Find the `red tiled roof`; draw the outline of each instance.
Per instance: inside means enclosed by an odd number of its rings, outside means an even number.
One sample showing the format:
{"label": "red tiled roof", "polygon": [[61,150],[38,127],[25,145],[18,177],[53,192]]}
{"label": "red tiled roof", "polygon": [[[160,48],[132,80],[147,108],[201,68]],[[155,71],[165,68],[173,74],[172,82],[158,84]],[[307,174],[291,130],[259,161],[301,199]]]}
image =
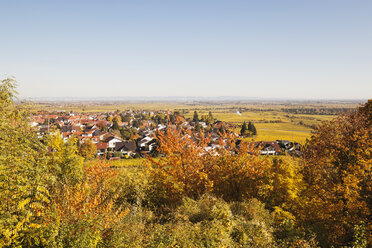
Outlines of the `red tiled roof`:
{"label": "red tiled roof", "polygon": [[108,147],[108,143],[97,143],[96,145],[97,149],[107,149]]}

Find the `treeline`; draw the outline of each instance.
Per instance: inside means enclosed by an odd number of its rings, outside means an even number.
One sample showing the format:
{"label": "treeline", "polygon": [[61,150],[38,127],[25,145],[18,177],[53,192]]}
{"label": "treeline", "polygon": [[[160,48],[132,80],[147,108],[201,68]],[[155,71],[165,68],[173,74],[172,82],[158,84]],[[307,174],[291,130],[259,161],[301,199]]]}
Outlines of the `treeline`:
{"label": "treeline", "polygon": [[356,110],[353,108],[282,108],[281,110],[284,112],[294,114],[300,114],[319,115],[337,115],[354,112]]}
{"label": "treeline", "polygon": [[259,155],[259,150],[243,142],[237,146],[234,137],[227,134],[219,139],[215,150],[209,151],[204,149],[211,139],[208,135],[178,126],[158,134],[160,158],[147,158],[145,165],[137,167],[113,168],[105,162],[97,160],[89,161],[80,156],[76,141],[72,139],[65,143],[58,135],[49,135],[40,141],[28,123],[28,111],[14,104],[14,83],[10,80],[3,80],[0,86],[0,247],[332,247],[367,247],[371,242],[371,151],[372,100],[352,114],[339,117],[318,127],[307,144],[302,158],[283,157],[279,159]]}

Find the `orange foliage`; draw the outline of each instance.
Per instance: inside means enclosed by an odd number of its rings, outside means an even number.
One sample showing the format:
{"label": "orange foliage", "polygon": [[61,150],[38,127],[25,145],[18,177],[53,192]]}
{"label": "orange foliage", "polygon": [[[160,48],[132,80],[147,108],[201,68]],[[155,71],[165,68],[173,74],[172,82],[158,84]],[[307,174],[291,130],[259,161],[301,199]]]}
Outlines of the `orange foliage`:
{"label": "orange foliage", "polygon": [[171,205],[177,204],[182,197],[187,196],[195,199],[205,193],[211,192],[222,196],[227,200],[240,200],[244,197],[257,197],[262,195],[263,184],[259,182],[264,176],[267,165],[266,161],[259,158],[257,149],[247,143],[243,142],[237,147],[235,137],[230,133],[221,134],[219,139],[213,142],[214,146],[210,146],[211,142],[211,137],[206,135],[202,132],[196,133],[181,126],[174,126],[165,132],[159,132],[157,137],[160,144],[159,151],[163,156],[159,160],[155,160],[149,157],[150,164],[151,178],[153,185],[153,195],[157,195],[155,200],[159,205],[166,204]]}
{"label": "orange foliage", "polygon": [[363,107],[359,109],[357,113],[339,117],[330,122],[327,122],[320,126],[314,133],[305,152],[304,161],[305,165],[303,171],[304,179],[307,185],[304,194],[307,196],[301,211],[301,216],[303,223],[311,225],[319,232],[319,236],[324,235],[323,239],[329,241],[333,244],[344,245],[352,239],[352,234],[353,226],[367,220],[371,215],[371,204],[370,200],[372,184],[371,182],[372,148],[371,123],[371,110],[372,100]]}
{"label": "orange foliage", "polygon": [[118,222],[128,213],[128,211],[114,206],[114,202],[116,197],[114,193],[110,191],[110,187],[116,174],[115,170],[111,169],[109,164],[104,161],[93,161],[84,167],[85,177],[83,183],[73,187],[65,187],[61,196],[56,199],[56,202],[60,218],[66,218],[72,221],[76,221],[82,218],[88,218],[100,221],[100,228],[106,229]]}

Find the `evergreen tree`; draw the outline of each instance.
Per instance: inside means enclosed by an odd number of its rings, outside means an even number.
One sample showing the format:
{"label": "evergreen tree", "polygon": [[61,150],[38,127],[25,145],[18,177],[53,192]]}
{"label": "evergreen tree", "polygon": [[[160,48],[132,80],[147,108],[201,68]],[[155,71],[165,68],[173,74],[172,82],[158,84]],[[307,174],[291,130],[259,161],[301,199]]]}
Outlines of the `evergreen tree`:
{"label": "evergreen tree", "polygon": [[257,131],[253,123],[251,122],[249,122],[248,125],[248,132],[249,130],[250,134],[255,135],[257,135]]}
{"label": "evergreen tree", "polygon": [[214,119],[213,115],[211,111],[209,111],[209,116],[212,121]]}
{"label": "evergreen tree", "polygon": [[248,131],[252,132],[252,122],[249,121],[248,126],[247,130],[248,128]]}
{"label": "evergreen tree", "polygon": [[113,118],[113,124],[112,129],[115,130],[120,130],[120,128],[118,124],[116,117],[114,120]]}
{"label": "evergreen tree", "polygon": [[257,135],[257,131],[253,123],[252,124],[252,131],[251,131],[253,135]]}
{"label": "evergreen tree", "polygon": [[214,118],[212,112],[209,112],[209,123],[207,124],[212,124],[214,122]]}
{"label": "evergreen tree", "polygon": [[197,111],[194,111],[193,121],[196,123],[200,122],[199,121],[199,119]]}
{"label": "evergreen tree", "polygon": [[241,130],[240,132],[242,136],[246,135],[247,129],[247,125],[245,121],[244,122],[242,125]]}

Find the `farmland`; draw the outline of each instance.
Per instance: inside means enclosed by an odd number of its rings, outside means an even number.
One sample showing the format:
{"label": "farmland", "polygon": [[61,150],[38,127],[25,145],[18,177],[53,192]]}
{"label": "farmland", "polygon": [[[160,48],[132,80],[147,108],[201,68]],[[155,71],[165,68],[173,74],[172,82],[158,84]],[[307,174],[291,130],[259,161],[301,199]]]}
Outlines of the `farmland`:
{"label": "farmland", "polygon": [[[133,105],[117,104],[35,104],[30,108],[13,102],[12,81],[5,81],[0,91],[0,146],[2,150],[0,176],[3,180],[1,195],[0,247],[49,247],[51,243],[59,247],[308,247],[355,247],[359,244],[371,243],[371,236],[363,233],[370,224],[370,208],[368,198],[370,194],[371,136],[371,100],[345,116],[335,116],[354,109],[357,103],[345,106],[294,104],[287,106],[283,104],[152,104]],[[288,141],[264,142],[264,139],[290,139],[303,142],[309,137],[308,145],[304,147],[297,143]],[[241,139],[255,139],[258,143],[245,142]],[[334,118],[333,122],[318,123]]]}
{"label": "farmland", "polygon": [[[206,115],[211,111],[215,119],[237,125],[235,131],[238,132],[242,123],[250,121],[254,123],[257,129],[258,133],[255,137],[250,139],[266,141],[279,139],[295,141],[300,143],[304,143],[311,133],[315,126],[326,120],[330,120],[336,116],[331,110],[338,111],[337,113],[343,113],[351,111],[361,104],[357,101],[339,102],[282,102],[252,102],[244,103],[222,102],[212,102],[208,103],[202,102],[188,102],[184,103],[176,102],[151,102],[135,103],[113,102],[53,102],[35,103],[31,106],[33,110],[61,111],[70,111],[87,113],[98,112],[109,112],[118,110],[122,111],[131,109],[136,110],[157,111],[161,110],[166,111],[177,111],[186,117],[192,117],[194,110],[198,112],[199,116]],[[302,110],[313,110],[314,114],[304,114]],[[293,109],[298,110],[294,113]]]}

